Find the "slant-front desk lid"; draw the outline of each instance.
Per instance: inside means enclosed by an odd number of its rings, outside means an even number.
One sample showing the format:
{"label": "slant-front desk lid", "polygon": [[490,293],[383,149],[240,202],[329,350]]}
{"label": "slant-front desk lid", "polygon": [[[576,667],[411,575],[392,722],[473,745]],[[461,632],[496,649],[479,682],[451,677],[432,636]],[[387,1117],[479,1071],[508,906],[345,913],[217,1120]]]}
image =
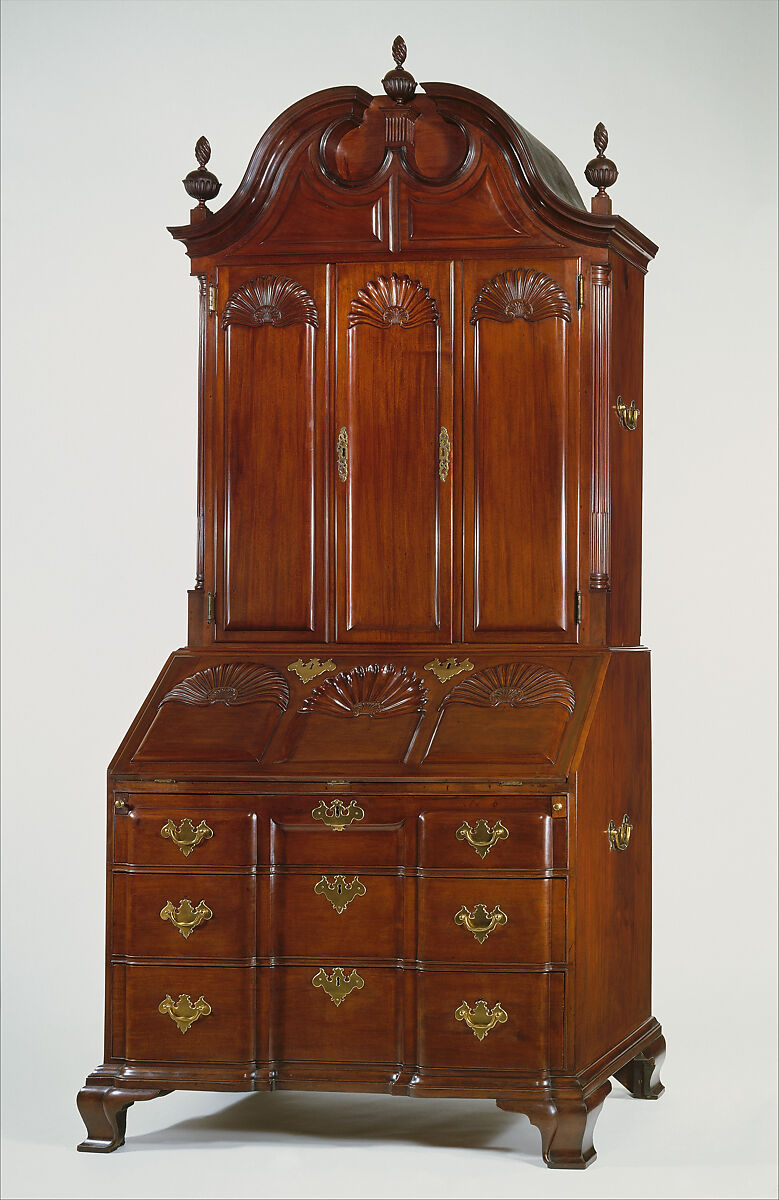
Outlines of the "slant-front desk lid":
{"label": "slant-front desk lid", "polygon": [[506,777],[566,778],[586,737],[609,659],[609,652],[524,647],[486,653],[468,648],[355,653],[333,645],[314,654],[310,646],[300,651],[178,651],[170,658],[112,764],[111,773],[126,778],[326,778],[434,779]]}

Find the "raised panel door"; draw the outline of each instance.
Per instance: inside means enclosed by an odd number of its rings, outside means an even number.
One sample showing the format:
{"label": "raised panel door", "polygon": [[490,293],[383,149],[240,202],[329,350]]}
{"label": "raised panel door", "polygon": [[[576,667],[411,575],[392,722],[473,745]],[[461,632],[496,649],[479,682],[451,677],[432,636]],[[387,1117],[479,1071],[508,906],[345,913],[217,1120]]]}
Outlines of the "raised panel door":
{"label": "raised panel door", "polygon": [[464,421],[465,637],[480,640],[576,640],[575,607],[577,551],[578,443],[578,313],[576,305],[577,259],[467,262],[464,271],[465,355]]}
{"label": "raised panel door", "polygon": [[338,267],[337,300],[336,470],[334,474],[336,525],[336,628],[339,641],[448,641],[452,631],[452,525],[455,431],[452,424],[452,264],[445,262],[397,262],[388,264],[358,264]]}

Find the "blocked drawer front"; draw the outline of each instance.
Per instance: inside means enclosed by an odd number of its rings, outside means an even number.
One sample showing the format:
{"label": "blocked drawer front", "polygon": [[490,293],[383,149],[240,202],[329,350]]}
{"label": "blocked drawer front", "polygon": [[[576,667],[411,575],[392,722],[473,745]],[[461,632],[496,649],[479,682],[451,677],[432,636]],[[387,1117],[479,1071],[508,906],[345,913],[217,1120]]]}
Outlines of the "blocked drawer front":
{"label": "blocked drawer front", "polygon": [[422,1066],[517,1071],[560,1068],[562,1064],[564,978],[562,972],[478,972],[472,971],[442,972],[427,970],[421,973],[418,995],[419,1043],[418,1061]]}
{"label": "blocked drawer front", "polygon": [[[466,802],[459,808],[444,812],[424,812],[419,819],[419,845],[420,865],[424,867],[489,871],[504,869],[521,869],[536,870],[552,868],[554,859],[553,825],[563,827],[564,821],[554,820],[545,812],[514,811],[504,807],[482,811],[468,807]],[[547,797],[542,803],[550,804]]]}
{"label": "blocked drawer front", "polygon": [[402,952],[403,920],[403,880],[396,875],[380,875],[350,872],[343,874],[329,870],[321,873],[279,873],[273,876],[271,914],[271,952],[280,956],[320,957],[324,955],[340,962],[342,956],[388,958],[399,957]]}
{"label": "blocked drawer front", "polygon": [[[140,1062],[177,1062],[230,1063],[252,1061],[255,1055],[255,971],[251,968],[181,966],[118,966],[113,967],[114,1055]],[[126,1031],[122,1048],[122,1026]]]}
{"label": "blocked drawer front", "polygon": [[257,861],[257,841],[255,813],[214,807],[212,797],[194,797],[184,800],[178,794],[171,803],[136,806],[133,800],[131,810],[117,813],[114,819],[114,862],[141,865],[159,865],[193,871],[202,867],[221,866],[252,866]]}
{"label": "blocked drawer front", "polygon": [[401,971],[391,968],[356,966],[345,957],[328,960],[323,957],[320,965],[272,968],[270,982],[273,1010],[273,1057],[286,1060],[325,1063],[393,1063],[402,1061],[402,1036]]}
{"label": "blocked drawer front", "polygon": [[255,953],[255,878],[250,875],[207,873],[198,874],[158,873],[131,874],[117,870],[114,875],[114,954],[141,957],[152,956],[189,960],[204,958],[233,958],[252,957]]}
{"label": "blocked drawer front", "polygon": [[[329,828],[311,818],[311,811],[324,811],[326,815],[334,813],[332,806],[321,809],[315,799],[310,811],[297,819],[276,817],[271,823],[271,851],[273,861],[278,864],[324,867],[396,866],[404,861],[405,824],[403,820],[387,823],[369,823],[367,816],[355,821],[342,829]],[[354,805],[352,812],[365,810]]]}
{"label": "blocked drawer front", "polygon": [[565,959],[565,881],[560,879],[506,879],[496,875],[489,877],[468,874],[459,879],[437,878],[419,880],[419,957],[424,960],[487,964],[542,964]]}

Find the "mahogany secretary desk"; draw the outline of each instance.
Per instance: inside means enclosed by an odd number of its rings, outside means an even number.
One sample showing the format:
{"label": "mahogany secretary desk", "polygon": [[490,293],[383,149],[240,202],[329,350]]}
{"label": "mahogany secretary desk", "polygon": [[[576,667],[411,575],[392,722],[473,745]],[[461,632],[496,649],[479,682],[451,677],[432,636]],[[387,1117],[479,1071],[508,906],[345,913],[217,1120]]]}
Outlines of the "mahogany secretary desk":
{"label": "mahogany secretary desk", "polygon": [[216,213],[206,206],[219,190],[204,137],[184,186],[197,202],[188,225],[172,229],[200,283],[198,557],[186,648],[171,655],[109,768],[105,1062],[90,1075],[77,1100],[89,1134],[79,1150],[110,1151],[123,1144],[127,1107],[178,1088],[230,1091],[303,1089],[490,1098],[538,1126],[549,1167],[583,1168],[595,1157],[591,1130],[615,1076],[636,1098],[657,1098],[664,1039],[650,1009],[650,658],[640,643],[643,275],[657,247],[612,211],[607,189],[618,177],[600,124],[586,177],[597,190],[589,213],[561,162],[490,100],[457,85],[414,83],[398,37],[380,97],[345,86],[313,94],[285,111],[260,140],[236,194]]}

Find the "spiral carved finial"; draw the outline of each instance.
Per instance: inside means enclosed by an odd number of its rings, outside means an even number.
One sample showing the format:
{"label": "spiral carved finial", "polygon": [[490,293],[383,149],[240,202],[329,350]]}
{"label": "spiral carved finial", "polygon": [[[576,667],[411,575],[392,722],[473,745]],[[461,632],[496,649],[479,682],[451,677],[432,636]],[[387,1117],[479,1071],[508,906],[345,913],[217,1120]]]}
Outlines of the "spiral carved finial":
{"label": "spiral carved finial", "polygon": [[618,176],[618,170],[614,162],[605,156],[605,151],[608,145],[608,132],[603,123],[599,122],[594,131],[593,139],[598,155],[588,163],[585,172],[586,180],[598,190],[591,202],[592,213],[611,214],[611,200],[606,191],[616,180]]}
{"label": "spiral carved finial", "polygon": [[214,174],[207,170],[206,165],[209,161],[211,156],[211,149],[210,144],[205,136],[201,136],[195,144],[195,156],[199,166],[187,174],[183,182],[187,194],[198,201],[198,211],[202,217],[207,214],[206,201],[214,198],[219,192],[221,188],[221,183]]}
{"label": "spiral carved finial", "polygon": [[405,70],[403,66],[407,55],[406,43],[400,34],[395,39],[392,46],[392,54],[396,65],[394,70],[389,71],[382,81],[384,89],[388,96],[398,104],[405,105],[412,99],[416,88],[416,82],[412,75]]}

